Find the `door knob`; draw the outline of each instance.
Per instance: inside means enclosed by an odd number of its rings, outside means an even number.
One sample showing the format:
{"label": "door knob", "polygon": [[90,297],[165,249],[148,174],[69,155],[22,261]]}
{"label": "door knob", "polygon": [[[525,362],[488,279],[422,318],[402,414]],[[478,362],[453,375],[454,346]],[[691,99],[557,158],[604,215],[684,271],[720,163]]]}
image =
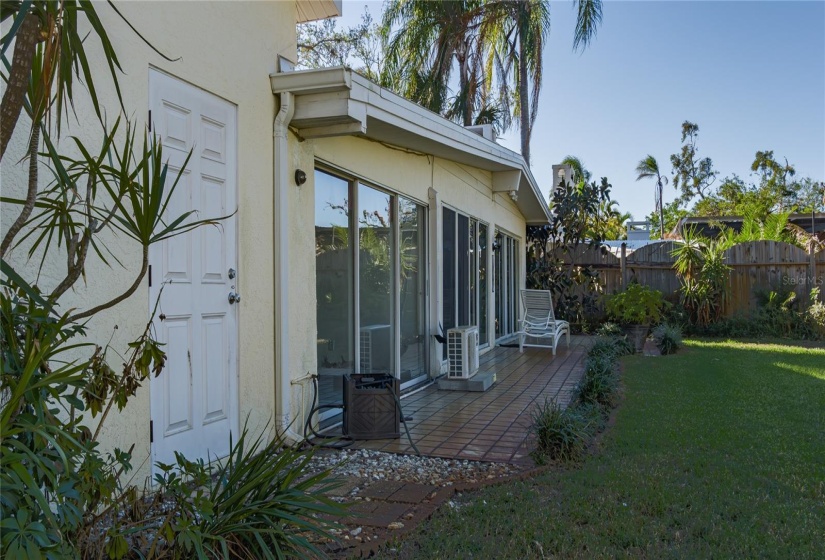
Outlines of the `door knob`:
{"label": "door knob", "polygon": [[241,301],[241,295],[236,292],[233,291],[229,293],[228,298],[229,303],[232,304],[236,303]]}

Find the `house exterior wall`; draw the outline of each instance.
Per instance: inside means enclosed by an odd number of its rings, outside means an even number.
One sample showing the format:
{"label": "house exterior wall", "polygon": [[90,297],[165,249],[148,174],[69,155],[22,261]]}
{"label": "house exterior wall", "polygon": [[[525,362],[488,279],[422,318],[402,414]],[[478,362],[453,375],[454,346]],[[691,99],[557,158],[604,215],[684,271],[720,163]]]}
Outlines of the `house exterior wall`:
{"label": "house exterior wall", "polygon": [[[274,403],[273,228],[273,121],[276,105],[267,76],[276,70],[278,54],[294,60],[296,52],[296,2],[117,2],[122,13],[155,47],[177,61],[168,62],[148,48],[104,2],[96,6],[115,48],[124,71],[119,80],[126,114],[141,128],[146,123],[149,100],[149,69],[156,68],[237,105],[238,184],[238,291],[243,295],[239,310],[239,411],[241,426],[248,415],[250,428],[262,428],[273,416]],[[125,266],[106,267],[93,255],[88,262],[85,285],[80,280],[73,291],[65,294],[61,309],[86,308],[113,298],[132,283],[141,258],[138,246],[122,237],[105,241]],[[151,463],[149,431],[150,394],[148,381],[120,414],[110,414],[101,439],[104,447],[135,445],[132,462],[139,477],[148,476]],[[112,337],[111,345],[120,351],[144,329],[150,310],[148,282],[146,278],[133,297],[89,322],[89,340],[103,344]],[[2,165],[2,186],[4,197],[26,192],[26,172],[24,165],[14,165],[24,154],[28,125],[22,118]],[[68,150],[71,142],[64,138],[74,134],[89,146],[99,147],[100,129],[90,103],[82,98],[65,126],[61,150]],[[88,61],[95,72],[98,96],[111,124],[118,112],[118,101],[97,43],[91,37],[87,42]],[[65,273],[65,256],[45,261],[40,284],[52,288]],[[14,266],[32,280],[37,274],[37,257],[26,264],[26,247],[20,247],[10,257]],[[17,215],[16,208],[5,206],[2,213],[3,231]],[[41,189],[51,175],[44,167],[41,172]],[[113,355],[110,361],[117,366],[121,359]],[[84,87],[76,83],[77,98]]]}
{"label": "house exterior wall", "polygon": [[[299,141],[294,135],[289,143],[293,168],[288,171],[291,178],[297,168],[306,171],[308,181],[301,186],[290,185],[290,301],[294,303],[289,312],[290,348],[290,376],[293,382],[292,411],[302,422],[306,419],[299,411],[308,411],[311,405],[311,386],[305,379],[307,374],[317,372],[317,331],[316,312],[314,206],[315,195],[313,170],[318,163],[358,178],[364,182],[413,199],[427,206],[431,237],[428,250],[430,286],[430,333],[436,332],[440,320],[441,274],[440,251],[431,234],[441,228],[441,211],[444,205],[488,223],[489,247],[496,228],[504,230],[518,240],[521,248],[525,246],[526,222],[507,193],[492,193],[492,177],[490,172],[431,156],[385,146],[375,142],[350,136]],[[489,332],[494,333],[494,297],[492,282],[488,282]],[[520,257],[519,283],[524,286],[525,258]],[[430,198],[431,189],[438,191],[436,207]],[[492,270],[492,251],[488,251],[487,270]],[[437,220],[437,229],[432,227],[432,220]]]}
{"label": "house exterior wall", "polygon": [[[277,55],[295,60],[295,2],[118,2],[123,15],[159,50],[177,60],[168,62],[147,47],[105,3],[98,6],[99,14],[113,42],[124,71],[119,80],[126,114],[140,127],[148,120],[150,68],[159,70],[224,99],[237,106],[238,292],[243,296],[238,309],[239,334],[238,338],[239,418],[255,432],[272,420],[276,411],[275,280],[273,121],[278,106],[267,77],[277,70]],[[396,149],[352,136],[302,141],[290,134],[288,178],[299,168],[307,172],[307,182],[301,187],[288,183],[290,261],[288,290],[290,302],[288,320],[292,412],[302,423],[311,403],[311,388],[307,375],[317,372],[313,168],[322,161],[380,187],[414,199],[429,207],[430,234],[430,332],[435,332],[440,321],[441,271],[439,242],[442,207],[446,205],[488,223],[489,245],[497,227],[507,232],[524,247],[525,219],[506,193],[492,193],[492,173],[437,157]],[[140,264],[140,247],[121,236],[104,240],[125,266],[107,267],[94,256],[89,259],[85,280],[64,296],[61,309],[88,308],[120,294],[131,283]],[[149,422],[152,414],[148,381],[122,412],[108,416],[101,440],[104,448],[134,446],[135,481],[150,474],[151,464]],[[144,329],[151,307],[147,278],[131,298],[92,319],[88,325],[89,339],[121,351]],[[26,190],[26,166],[9,163],[20,161],[25,151],[27,124],[22,119],[2,164],[3,196],[18,196]],[[71,151],[70,135],[78,136],[88,147],[100,145],[100,128],[90,102],[77,97],[76,112],[65,125],[61,151]],[[98,96],[111,124],[120,107],[105,69],[105,62],[92,37],[87,46],[90,66],[96,69]],[[53,288],[65,274],[65,256],[46,259],[39,281],[45,289]],[[12,264],[32,281],[37,275],[38,255],[26,263],[26,247],[20,247],[10,257]],[[2,223],[4,227],[16,217],[15,207],[2,207]],[[489,282],[489,332],[493,334],[494,296]],[[525,262],[521,257],[519,280],[523,287]],[[41,187],[47,183],[48,169],[41,170]],[[492,270],[492,251],[488,252],[487,270]],[[118,364],[120,359],[113,353],[111,363]]]}

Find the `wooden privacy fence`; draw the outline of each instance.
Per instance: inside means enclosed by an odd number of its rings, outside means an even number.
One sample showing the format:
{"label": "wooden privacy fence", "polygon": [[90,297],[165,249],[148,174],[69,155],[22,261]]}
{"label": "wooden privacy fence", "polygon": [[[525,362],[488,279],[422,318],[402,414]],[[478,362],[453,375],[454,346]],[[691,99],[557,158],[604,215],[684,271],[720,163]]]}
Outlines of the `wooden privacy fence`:
{"label": "wooden privacy fence", "polygon": [[[806,301],[811,288],[818,286],[825,293],[825,251],[814,253],[786,243],[773,241],[755,241],[735,245],[725,252],[725,262],[731,268],[729,288],[725,311],[727,315],[750,311],[758,306],[758,295],[772,291],[784,292],[794,291],[799,299]],[[621,290],[623,286],[635,281],[660,291],[671,301],[677,301],[680,284],[674,268],[675,259],[672,254],[677,242],[663,241],[650,244],[633,251],[622,247],[617,256],[605,247],[558,247],[553,250],[553,255],[568,265],[589,267],[598,272],[598,281],[602,291],[607,294]]]}

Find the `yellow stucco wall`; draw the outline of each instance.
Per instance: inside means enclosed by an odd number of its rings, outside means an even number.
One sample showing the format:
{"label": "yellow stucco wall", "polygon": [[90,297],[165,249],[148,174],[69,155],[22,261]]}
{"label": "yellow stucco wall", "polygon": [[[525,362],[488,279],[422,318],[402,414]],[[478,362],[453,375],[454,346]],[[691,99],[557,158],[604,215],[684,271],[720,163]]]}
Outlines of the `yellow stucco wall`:
{"label": "yellow stucco wall", "polygon": [[[239,413],[241,424],[248,416],[251,428],[261,427],[275,415],[275,340],[273,209],[273,120],[277,106],[267,77],[275,71],[278,53],[295,60],[295,4],[287,1],[251,2],[122,2],[117,5],[133,25],[161,51],[178,60],[170,63],[151,51],[106,4],[99,4],[99,12],[114,42],[124,71],[120,83],[127,115],[143,127],[149,104],[149,68],[154,67],[236,104],[238,120],[238,288],[243,297],[239,309]],[[311,386],[301,379],[317,371],[313,170],[316,161],[326,162],[364,180],[429,205],[429,220],[439,219],[444,204],[488,223],[491,236],[498,226],[516,237],[524,248],[525,221],[508,195],[491,193],[491,173],[430,155],[412,153],[351,136],[303,141],[290,134],[288,178],[299,168],[307,172],[308,181],[300,188],[288,182],[290,259],[289,264],[289,375],[293,382],[291,413],[302,420],[310,405]],[[122,237],[105,240],[126,266],[105,267],[94,255],[89,261],[85,285],[82,281],[64,298],[63,307],[87,308],[115,296],[132,283],[139,260],[139,248]],[[147,383],[122,413],[110,415],[102,439],[105,448],[134,446],[133,461],[138,481],[149,474],[151,461],[149,437],[150,397]],[[131,299],[93,319],[89,325],[90,339],[121,350],[143,330],[150,308],[148,284],[146,280]],[[18,162],[25,151],[26,123],[22,122],[4,159],[1,179],[4,196],[15,196],[25,191],[25,168],[9,162]],[[78,136],[91,147],[99,144],[100,131],[89,102],[80,102],[64,133]],[[98,94],[112,119],[119,107],[99,52],[91,39],[88,49],[91,67],[99,69]],[[43,287],[53,287],[65,274],[65,258],[48,259],[40,276]],[[14,252],[11,262],[31,279],[37,275],[36,261],[26,263],[25,247]],[[13,207],[1,208],[4,229],[16,215]],[[440,292],[440,278],[431,277],[431,297]],[[438,192],[439,206],[434,208],[428,197],[431,188]],[[524,283],[524,262],[521,258],[520,283]],[[492,318],[493,293],[488,296]]]}
{"label": "yellow stucco wall", "polygon": [[[248,414],[251,427],[262,426],[273,417],[274,398],[273,237],[273,154],[272,126],[276,103],[267,78],[275,69],[278,54],[295,60],[295,2],[117,2],[125,17],[160,51],[179,61],[169,62],[152,52],[104,2],[96,6],[113,42],[124,71],[119,79],[126,113],[140,128],[147,122],[149,70],[153,66],[237,105],[238,127],[238,289],[243,296],[239,311],[239,410],[241,425]],[[89,259],[85,286],[82,280],[63,300],[62,308],[85,308],[110,299],[132,283],[140,254],[137,245],[123,238],[106,240],[126,266],[105,267],[94,255]],[[105,447],[117,446],[126,448],[135,443],[133,463],[137,469],[137,481],[149,474],[150,459],[149,446],[150,391],[147,383],[121,413],[109,415],[101,440]],[[103,344],[114,334],[111,345],[121,351],[144,328],[149,314],[149,291],[146,279],[134,296],[114,309],[95,317],[89,324],[90,340]],[[3,195],[11,196],[25,192],[26,179],[24,166],[15,165],[25,151],[27,123],[21,121],[11,145],[3,160],[2,182]],[[86,42],[90,65],[96,71],[98,95],[112,122],[117,115],[118,103],[102,57],[93,37]],[[100,130],[89,102],[79,101],[76,116],[68,120],[63,136],[77,135],[89,146],[99,146]],[[65,257],[46,260],[40,283],[51,288],[65,273]],[[26,264],[25,247],[14,252],[10,260],[32,280],[37,273],[35,261]],[[2,215],[3,231],[17,215],[14,208],[5,206]],[[47,183],[48,172],[43,170],[41,187]],[[65,139],[61,149],[71,149]],[[113,365],[121,362],[113,356]]]}
{"label": "yellow stucco wall", "polygon": [[[291,308],[289,320],[291,357],[290,374],[293,380],[317,371],[314,220],[314,184],[312,171],[316,162],[379,187],[414,199],[428,206],[429,220],[438,219],[439,228],[441,223],[441,208],[446,205],[489,224],[489,236],[498,227],[517,238],[522,250],[525,245],[525,220],[511,199],[504,193],[492,193],[492,173],[430,155],[414,153],[356,137],[338,137],[301,141],[293,136],[290,143],[293,167],[307,171],[307,182],[299,187],[291,186],[290,201],[290,243],[291,247],[290,300],[299,303]],[[441,278],[434,278],[430,266],[431,299],[441,291]],[[494,295],[490,281],[488,297],[491,333],[494,313]],[[298,417],[302,398],[296,391],[292,400],[293,413]],[[434,209],[428,198],[430,188],[438,192],[440,206]],[[519,282],[524,287],[525,263],[523,256],[519,260]],[[430,327],[439,323],[431,312]],[[429,250],[431,262],[435,255]]]}

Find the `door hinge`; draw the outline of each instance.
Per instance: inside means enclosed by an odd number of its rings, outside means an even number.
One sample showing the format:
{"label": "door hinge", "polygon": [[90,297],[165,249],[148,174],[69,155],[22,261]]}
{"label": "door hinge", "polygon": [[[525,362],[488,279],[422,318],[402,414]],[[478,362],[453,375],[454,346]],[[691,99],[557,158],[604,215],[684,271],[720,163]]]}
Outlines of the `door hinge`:
{"label": "door hinge", "polygon": [[152,112],[150,109],[148,112],[148,129],[150,133],[152,130]]}
{"label": "door hinge", "polygon": [[150,289],[152,286],[152,265],[149,265],[148,268],[148,282]]}
{"label": "door hinge", "polygon": [[154,421],[150,420],[150,443],[153,443],[153,422]]}

